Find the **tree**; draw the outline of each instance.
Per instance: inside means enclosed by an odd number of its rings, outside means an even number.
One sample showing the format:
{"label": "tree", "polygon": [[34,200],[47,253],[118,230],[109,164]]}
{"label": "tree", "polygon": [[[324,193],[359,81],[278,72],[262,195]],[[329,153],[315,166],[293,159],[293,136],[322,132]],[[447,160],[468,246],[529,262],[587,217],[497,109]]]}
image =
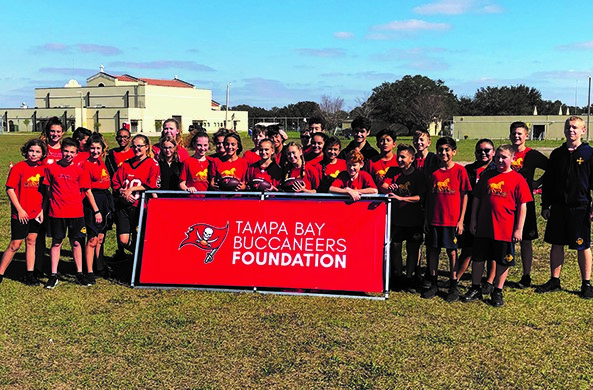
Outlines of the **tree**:
{"label": "tree", "polygon": [[480,115],[532,115],[535,107],[543,107],[543,101],[541,97],[541,93],[535,88],[531,88],[521,84],[516,86],[491,87],[479,88],[476,93],[473,100],[473,109]]}
{"label": "tree", "polygon": [[344,100],[341,98],[337,98],[331,97],[327,95],[322,95],[321,100],[319,104],[320,111],[322,115],[326,122],[326,129],[331,133],[335,128],[340,126],[342,120],[348,117],[348,113],[343,110]]}
{"label": "tree", "polygon": [[372,117],[374,111],[376,107],[374,102],[370,100],[370,98],[368,95],[364,97],[359,97],[354,100],[358,106],[351,110],[349,114],[352,119],[358,116],[368,117]]}
{"label": "tree", "polygon": [[23,123],[26,127],[27,132],[29,130],[28,127],[30,123],[30,120],[27,118],[23,120]]}
{"label": "tree", "polygon": [[[452,91],[440,80],[435,81],[425,76],[418,75],[414,76],[406,75],[400,80],[393,82],[386,82],[373,89],[373,93],[369,100],[375,107],[373,115],[389,123],[396,123],[406,126],[410,132],[417,129],[427,129],[431,121],[451,118],[457,107],[457,100]],[[428,108],[431,103],[437,105],[436,109]]]}

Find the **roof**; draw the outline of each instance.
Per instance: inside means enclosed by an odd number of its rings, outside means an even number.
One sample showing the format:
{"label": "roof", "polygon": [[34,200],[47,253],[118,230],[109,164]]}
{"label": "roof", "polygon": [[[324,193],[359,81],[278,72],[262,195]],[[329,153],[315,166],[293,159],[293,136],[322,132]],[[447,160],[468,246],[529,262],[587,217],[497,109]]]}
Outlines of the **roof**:
{"label": "roof", "polygon": [[143,83],[149,85],[162,86],[169,87],[190,88],[194,88],[194,85],[179,79],[176,77],[171,80],[158,79],[146,78],[140,78],[132,76],[128,74],[120,75],[111,75],[104,72],[100,72],[87,79],[87,82],[97,77],[102,75],[107,77],[113,79],[126,82],[134,82]]}

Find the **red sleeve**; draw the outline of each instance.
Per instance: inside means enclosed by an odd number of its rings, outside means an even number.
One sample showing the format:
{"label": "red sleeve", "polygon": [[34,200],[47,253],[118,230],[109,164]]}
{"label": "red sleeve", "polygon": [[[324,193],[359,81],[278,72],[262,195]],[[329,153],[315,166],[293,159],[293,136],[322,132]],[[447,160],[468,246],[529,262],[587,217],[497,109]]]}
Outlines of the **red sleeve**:
{"label": "red sleeve", "polygon": [[90,164],[87,159],[83,164],[81,169],[82,169],[79,182],[80,187],[82,190],[86,190],[92,187],[91,184],[91,169],[92,169]]}
{"label": "red sleeve", "polygon": [[118,190],[122,188],[123,182],[123,177],[125,174],[124,170],[125,170],[126,163],[124,162],[123,164],[119,166],[112,179],[112,186],[113,190]]}
{"label": "red sleeve", "polygon": [[10,169],[6,184],[6,187],[15,189],[18,188],[21,178],[23,170],[22,169],[23,167],[21,163],[17,163]]}
{"label": "red sleeve", "polygon": [[155,189],[160,188],[160,168],[157,161],[153,159],[148,163],[152,164],[150,167],[149,171],[148,176],[145,180],[145,185],[150,189]]}
{"label": "red sleeve", "polygon": [[362,180],[363,188],[361,189],[369,188],[373,188],[377,189],[377,187],[371,175],[363,171],[361,171],[360,174],[363,174],[361,178]]}

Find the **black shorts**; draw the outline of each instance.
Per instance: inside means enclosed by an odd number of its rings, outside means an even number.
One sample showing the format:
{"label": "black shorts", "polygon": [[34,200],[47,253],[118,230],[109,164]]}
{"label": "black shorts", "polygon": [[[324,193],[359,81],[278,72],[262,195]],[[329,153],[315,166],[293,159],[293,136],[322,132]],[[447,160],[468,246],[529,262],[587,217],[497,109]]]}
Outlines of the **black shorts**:
{"label": "black shorts", "polygon": [[27,223],[21,223],[18,218],[11,218],[11,240],[22,240],[26,238],[30,234],[36,234],[39,232],[41,224],[37,220],[33,219],[29,219]]}
{"label": "black shorts", "polygon": [[426,246],[436,248],[457,249],[456,227],[442,226],[436,226],[430,225],[428,233],[426,235]]}
{"label": "black shorts", "polygon": [[475,237],[470,231],[468,226],[463,231],[462,235],[458,236],[458,238],[457,242],[458,248],[466,249],[467,248],[473,248]]}
{"label": "black shorts", "polygon": [[140,213],[140,208],[132,206],[124,206],[122,207],[117,207],[116,212],[116,229],[117,235],[128,234],[135,233],[138,226]]}
{"label": "black shorts", "polygon": [[568,245],[569,249],[582,250],[590,248],[591,244],[591,224],[590,217],[591,207],[587,205],[579,206],[553,205],[550,210],[550,216],[547,222],[544,237],[544,241],[550,244],[563,246]]}
{"label": "black shorts", "polygon": [[522,239],[525,241],[531,241],[539,238],[538,230],[537,225],[537,219],[535,201],[530,202],[526,203],[527,212],[526,213],[526,217],[523,230]]}
{"label": "black shorts", "polygon": [[472,254],[472,261],[477,262],[490,261],[494,261],[498,264],[505,266],[513,266],[516,264],[515,257],[515,252],[514,248],[515,246],[512,242],[498,241],[492,238],[476,237],[474,240],[474,246]]}
{"label": "black shorts", "polygon": [[81,239],[85,238],[86,232],[84,217],[74,218],[59,218],[49,217],[49,227],[50,227],[48,235],[50,237],[55,241],[62,241],[67,236],[71,239]]}
{"label": "black shorts", "polygon": [[95,214],[90,204],[85,197],[84,208],[85,222],[87,229],[87,237],[90,238],[97,237],[99,234],[104,233],[112,228],[113,211],[114,209],[112,195],[107,191],[93,190],[93,195],[96,204],[102,216],[102,223],[97,225],[95,218]]}
{"label": "black shorts", "polygon": [[422,244],[423,240],[423,226],[405,226],[407,227],[399,226],[391,226],[391,241],[394,243],[401,243],[404,241],[411,243]]}

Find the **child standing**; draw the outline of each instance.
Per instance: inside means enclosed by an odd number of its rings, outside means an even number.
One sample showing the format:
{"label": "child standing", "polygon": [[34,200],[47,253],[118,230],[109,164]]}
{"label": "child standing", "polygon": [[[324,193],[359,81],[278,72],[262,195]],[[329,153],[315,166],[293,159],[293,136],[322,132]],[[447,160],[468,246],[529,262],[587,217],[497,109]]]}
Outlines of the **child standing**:
{"label": "child standing", "polygon": [[195,193],[201,191],[207,191],[209,186],[208,175],[210,162],[210,158],[206,156],[209,148],[209,137],[207,133],[203,131],[194,132],[190,142],[190,147],[194,149],[194,155],[184,161],[180,176],[180,182],[179,186],[181,190],[187,191],[191,193]]}
{"label": "child standing", "polygon": [[413,135],[413,145],[417,152],[416,152],[414,164],[415,168],[425,173],[426,178],[430,178],[430,176],[439,166],[439,160],[435,153],[428,151],[431,144],[431,138],[429,132],[425,130],[417,130]]}
{"label": "child standing", "polygon": [[47,153],[46,144],[38,139],[32,139],[24,144],[20,152],[26,160],[18,163],[11,168],[6,184],[6,191],[11,203],[11,242],[2,257],[0,264],[0,282],[2,281],[5,271],[23,242],[26,238],[26,261],[27,273],[23,280],[26,285],[34,286],[40,283],[34,274],[36,240],[43,218],[43,196],[40,191],[39,186],[43,178],[45,169],[41,164]]}
{"label": "child standing", "polygon": [[45,177],[48,188],[49,214],[49,235],[52,239],[52,244],[50,252],[51,266],[51,274],[44,286],[47,289],[52,289],[58,285],[58,267],[62,243],[67,233],[70,240],[76,271],[75,282],[80,285],[87,286],[91,285],[82,273],[82,243],[85,237],[86,230],[84,216],[82,197],[83,191],[90,187],[90,183],[84,183],[82,168],[74,163],[78,148],[78,142],[71,138],[65,138],[62,142],[62,159],[46,168]]}
{"label": "child standing", "polygon": [[426,220],[425,224],[427,235],[426,240],[428,264],[428,268],[423,288],[422,297],[428,299],[434,297],[438,293],[437,280],[438,260],[441,248],[445,248],[449,259],[450,279],[450,286],[446,301],[453,302],[459,298],[459,293],[456,276],[457,246],[457,236],[462,234],[464,228],[463,224],[467,203],[467,192],[471,190],[471,185],[466,171],[463,166],[454,162],[452,158],[456,155],[457,149],[455,140],[449,137],[442,137],[437,142],[437,155],[439,159],[439,168],[431,174],[429,185],[429,192],[426,210]]}
{"label": "child standing", "polygon": [[324,157],[319,166],[320,183],[317,189],[318,193],[325,193],[329,192],[329,188],[340,172],[344,171],[347,169],[345,160],[338,158],[341,150],[341,142],[337,137],[329,136],[324,147]]}
{"label": "child standing", "polygon": [[535,289],[535,293],[542,293],[561,290],[560,277],[562,266],[564,262],[564,246],[577,250],[578,261],[582,279],[581,292],[581,298],[589,299],[593,297],[593,288],[590,283],[591,271],[591,188],[593,184],[593,148],[587,144],[582,142],[581,138],[586,132],[585,123],[581,117],[573,116],[566,120],[564,128],[566,142],[551,153],[546,173],[543,180],[542,197],[542,217],[547,220],[544,240],[552,245],[550,253],[550,261],[551,277],[549,281]]}
{"label": "child standing", "polygon": [[377,133],[376,138],[378,149],[379,147],[380,154],[371,158],[369,164],[369,172],[373,178],[378,188],[382,186],[385,175],[389,168],[398,166],[398,160],[396,156],[393,152],[396,146],[396,141],[397,137],[394,130],[389,129],[382,129]]}
{"label": "child standing", "polygon": [[523,230],[527,209],[526,203],[533,200],[530,189],[522,175],[513,170],[511,166],[514,152],[513,145],[500,145],[497,150],[494,159],[496,170],[486,171],[480,179],[473,192],[474,197],[473,201],[470,231],[475,235],[472,271],[472,286],[462,299],[465,303],[482,298],[482,292],[480,283],[484,267],[484,261],[496,260],[494,286],[490,302],[492,306],[499,307],[504,304],[502,290],[510,266],[515,266],[515,256],[514,245],[522,240]]}
{"label": "child standing", "polygon": [[353,149],[346,157],[346,161],[347,167],[346,171],[341,172],[334,181],[329,189],[330,193],[343,194],[348,194],[354,202],[361,199],[361,195],[366,194],[377,194],[378,192],[377,188],[372,178],[369,173],[361,170],[364,164],[364,158],[361,152]]}
{"label": "child standing", "polygon": [[272,186],[268,191],[276,191],[282,177],[282,170],[276,163],[274,156],[274,149],[272,141],[266,138],[265,138],[259,142],[258,150],[258,154],[261,158],[260,160],[250,165],[247,170],[246,177],[246,181],[251,190],[257,191],[259,189],[255,187],[255,183],[259,180],[264,180]]}
{"label": "child standing", "polygon": [[[397,157],[398,167],[392,167],[388,169],[381,187],[381,192],[386,193],[392,199],[391,262],[391,275],[397,289],[404,287],[408,292],[415,292],[416,288],[412,275],[418,266],[419,257],[418,256],[420,247],[423,241],[423,233],[424,213],[422,205],[426,195],[426,181],[423,173],[413,167],[415,150],[411,145],[399,144],[397,150]],[[406,279],[402,279],[403,269],[402,248],[403,241],[406,241],[407,260],[406,265]]]}
{"label": "child standing", "polygon": [[[371,125],[370,119],[362,116],[357,116],[351,123],[353,139],[340,154],[340,158],[346,159],[346,157],[351,151],[356,149],[360,151],[365,159],[365,160],[369,160],[373,157],[378,155],[380,153],[370,145],[367,140],[368,135],[370,135]],[[368,165],[366,168],[368,171]]]}

